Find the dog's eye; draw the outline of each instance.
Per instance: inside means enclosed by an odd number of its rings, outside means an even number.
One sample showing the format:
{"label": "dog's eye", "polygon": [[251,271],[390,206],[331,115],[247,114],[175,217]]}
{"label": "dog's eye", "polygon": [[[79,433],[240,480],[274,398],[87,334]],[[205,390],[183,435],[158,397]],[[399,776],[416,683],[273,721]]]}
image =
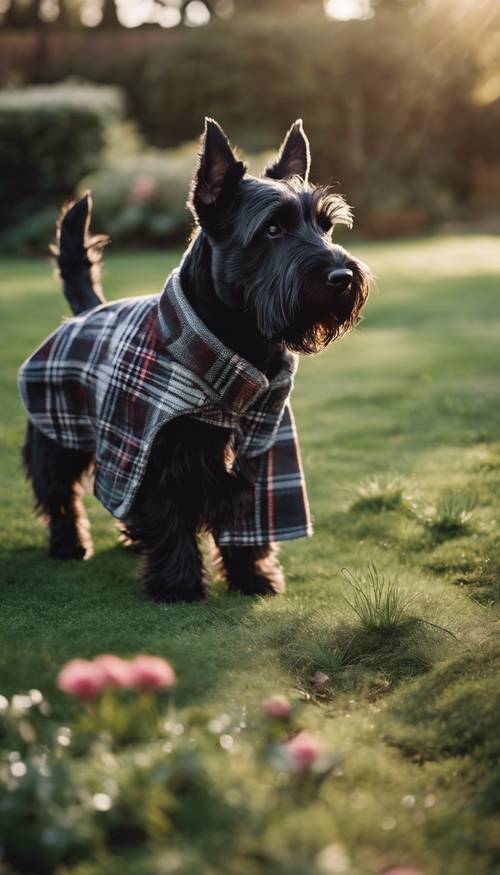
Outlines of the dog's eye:
{"label": "dog's eye", "polygon": [[280,236],[283,232],[282,226],[277,223],[270,223],[266,228],[266,234],[268,237],[275,238]]}

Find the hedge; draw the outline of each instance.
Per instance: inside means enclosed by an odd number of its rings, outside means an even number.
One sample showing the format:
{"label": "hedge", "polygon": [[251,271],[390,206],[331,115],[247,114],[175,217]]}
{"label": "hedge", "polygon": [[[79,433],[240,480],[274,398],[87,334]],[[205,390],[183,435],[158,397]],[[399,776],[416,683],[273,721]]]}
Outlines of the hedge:
{"label": "hedge", "polygon": [[0,94],[0,159],[2,170],[2,182],[0,188],[0,236],[15,236],[18,222],[26,226],[29,238],[31,232],[29,228],[42,220],[46,211],[71,195],[80,179],[98,166],[104,142],[107,123],[121,113],[121,99],[118,91],[114,88],[72,84],[7,90]]}

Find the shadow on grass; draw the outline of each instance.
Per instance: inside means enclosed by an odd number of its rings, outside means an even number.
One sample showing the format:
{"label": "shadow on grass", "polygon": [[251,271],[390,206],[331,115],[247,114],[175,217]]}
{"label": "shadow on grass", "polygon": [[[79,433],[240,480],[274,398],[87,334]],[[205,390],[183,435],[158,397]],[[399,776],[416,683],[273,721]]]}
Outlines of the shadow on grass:
{"label": "shadow on grass", "polygon": [[[3,570],[2,600],[4,610],[10,619],[5,635],[4,654],[0,658],[0,677],[2,692],[9,695],[22,689],[39,688],[56,702],[61,698],[55,688],[55,679],[62,664],[73,657],[91,658],[99,653],[110,652],[126,657],[142,652],[165,656],[172,661],[181,680],[176,698],[181,706],[184,702],[205,701],[218,688],[224,688],[224,673],[233,669],[237,651],[248,632],[243,619],[252,610],[253,600],[242,597],[222,595],[217,586],[213,587],[207,602],[199,604],[155,604],[145,599],[137,579],[139,560],[120,545],[98,553],[87,562],[62,562],[48,558],[45,546],[0,549],[0,566]],[[23,658],[14,674],[11,669],[12,653],[23,647]]]}
{"label": "shadow on grass", "polygon": [[459,587],[466,587],[469,595],[472,599],[480,604],[489,605],[495,605],[500,599],[500,570],[498,562],[491,562],[486,558],[481,566],[474,568],[451,579],[452,584]]}
{"label": "shadow on grass", "polygon": [[361,536],[376,539],[384,536],[399,539],[404,520],[407,529],[409,523],[413,522],[415,531],[410,539],[406,536],[404,540],[407,547],[415,552],[431,549],[436,545],[470,535],[474,533],[474,513],[479,500],[472,494],[446,493],[438,497],[434,503],[429,503],[423,508],[418,507],[410,485],[400,478],[379,476],[370,478],[358,485],[354,491],[356,497],[348,509],[348,516],[352,516],[354,526]]}
{"label": "shadow on grass", "polygon": [[341,574],[348,589],[348,596],[344,596],[345,603],[357,618],[357,623],[341,620],[313,611],[304,620],[298,633],[296,625],[284,624],[274,635],[274,644],[278,647],[281,660],[297,679],[298,685],[319,698],[327,699],[339,693],[354,693],[371,696],[388,691],[400,681],[411,678],[429,670],[439,658],[443,657],[455,636],[446,629],[429,621],[414,611],[416,594],[411,595],[399,586],[397,578],[382,573],[372,561],[363,572],[342,569]]}
{"label": "shadow on grass", "polygon": [[434,664],[450,647],[450,637],[445,632],[416,617],[409,617],[388,628],[366,628],[360,623],[342,623],[330,628],[320,623],[316,617],[305,623],[299,636],[291,634],[287,636],[284,629],[276,642],[280,649],[280,658],[290,672],[294,675],[299,686],[309,693],[323,699],[332,699],[339,693],[365,695],[371,698],[389,691],[401,681],[412,678],[430,670]]}
{"label": "shadow on grass", "polygon": [[425,677],[417,681],[395,698],[384,718],[387,742],[419,762],[458,759],[462,761],[459,768],[463,770],[463,792],[471,796],[477,806],[486,813],[492,813],[500,808],[500,773],[498,766],[500,755],[500,698],[498,694],[498,677],[500,670],[500,642],[495,641],[475,652],[469,651],[436,668]]}
{"label": "shadow on grass", "polygon": [[448,579],[451,584],[466,589],[468,596],[477,602],[486,604],[497,603],[500,598],[500,555],[498,547],[498,539],[495,530],[479,532],[474,539],[464,539],[458,543],[454,540],[441,543],[435,546],[425,565],[426,570],[434,574]]}

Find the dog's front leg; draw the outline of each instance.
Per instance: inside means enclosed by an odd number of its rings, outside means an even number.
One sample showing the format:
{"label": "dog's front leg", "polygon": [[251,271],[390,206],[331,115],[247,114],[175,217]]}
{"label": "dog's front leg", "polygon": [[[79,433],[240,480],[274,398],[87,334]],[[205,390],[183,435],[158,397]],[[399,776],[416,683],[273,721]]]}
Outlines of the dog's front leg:
{"label": "dog's front leg", "polygon": [[190,529],[188,521],[184,519],[179,508],[167,499],[164,509],[169,511],[162,528],[152,525],[143,538],[144,549],[141,576],[146,593],[151,600],[164,602],[189,601],[201,601],[205,596],[202,562],[197,543],[195,530]]}
{"label": "dog's front leg", "polygon": [[[132,544],[134,551],[142,555],[142,567],[141,578],[148,598],[158,602],[199,601],[205,597],[202,561],[198,548],[196,536],[200,515],[200,496],[196,478],[184,459],[187,441],[183,441],[177,425],[169,425],[162,429],[155,440],[143,481],[140,486],[128,517],[124,521],[122,529]],[[195,458],[191,460],[196,474]]]}
{"label": "dog's front leg", "polygon": [[201,556],[198,549],[195,530],[185,517],[181,509],[173,499],[160,490],[146,494],[142,489],[126,522],[125,529],[137,549],[142,555],[141,579],[148,598],[158,602],[199,601],[205,597]]}

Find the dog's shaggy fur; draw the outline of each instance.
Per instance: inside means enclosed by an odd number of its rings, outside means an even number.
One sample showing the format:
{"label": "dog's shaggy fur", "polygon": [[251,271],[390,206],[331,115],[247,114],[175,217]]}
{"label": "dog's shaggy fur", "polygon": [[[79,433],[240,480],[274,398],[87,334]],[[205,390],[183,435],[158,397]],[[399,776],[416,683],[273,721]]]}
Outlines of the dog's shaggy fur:
{"label": "dog's shaggy fur", "polygon": [[[367,267],[331,240],[332,227],[339,222],[350,224],[351,211],[340,195],[309,183],[309,145],[299,120],[289,130],[276,160],[259,179],[247,174],[217,123],[208,119],[189,201],[196,223],[195,233],[181,266],[182,285],[190,304],[209,330],[227,346],[270,378],[277,369],[283,348],[308,354],[317,352],[355,326],[368,293],[369,283]],[[249,482],[232,472],[227,463],[232,437],[228,430],[182,416],[162,428],[155,441],[145,475],[123,527],[130,545],[143,556],[142,578],[148,596],[157,601],[200,600],[205,594],[202,563],[196,533],[207,528],[216,536],[238,500],[243,501]],[[51,557],[83,559],[91,552],[89,530],[80,496],[79,478],[92,465],[92,455],[59,446],[30,424],[22,456],[32,484],[38,509],[48,519]],[[54,252],[70,306],[76,315],[103,301],[99,278],[99,261],[106,238],[89,235],[90,195],[63,211]],[[230,588],[246,594],[271,594],[284,591],[285,583],[273,544],[255,547],[221,547],[220,554]]]}

